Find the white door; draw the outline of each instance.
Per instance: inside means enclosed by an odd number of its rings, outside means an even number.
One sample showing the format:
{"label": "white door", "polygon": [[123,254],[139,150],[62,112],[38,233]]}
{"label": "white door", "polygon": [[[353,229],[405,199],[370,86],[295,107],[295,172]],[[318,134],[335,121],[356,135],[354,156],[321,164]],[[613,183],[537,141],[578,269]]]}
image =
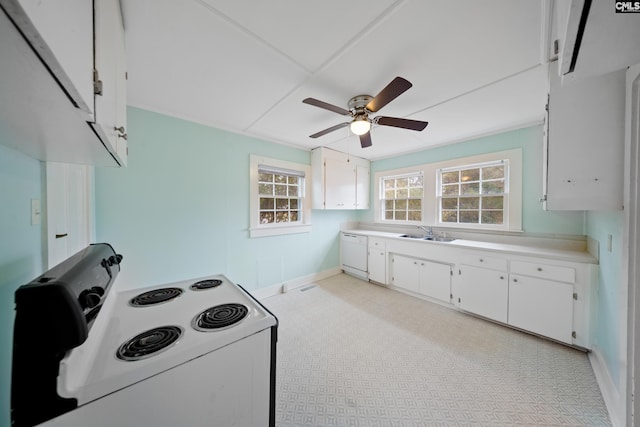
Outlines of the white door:
{"label": "white door", "polygon": [[47,244],[47,260],[48,268],[53,267],[89,244],[91,231],[91,211],[90,207],[91,177],[91,171],[89,166],[47,162],[46,167],[46,200],[47,228],[46,236]]}
{"label": "white door", "polygon": [[510,278],[509,289],[509,305],[508,324],[523,329],[567,343],[572,343],[573,317],[573,285],[547,280],[512,274]]}
{"label": "white door", "polygon": [[451,288],[450,289],[451,279],[451,267],[449,264],[445,264],[427,261],[420,261],[420,293],[427,296],[446,302],[450,302]]}
{"label": "white door", "polygon": [[463,310],[504,323],[507,323],[508,293],[508,284],[506,272],[497,271],[465,265],[460,265],[460,274],[456,282],[454,297],[454,302]]}
{"label": "white door", "polygon": [[392,259],[392,265],[393,271],[392,282],[395,286],[415,292],[419,292],[419,276],[418,261],[417,259],[401,256],[394,255]]}

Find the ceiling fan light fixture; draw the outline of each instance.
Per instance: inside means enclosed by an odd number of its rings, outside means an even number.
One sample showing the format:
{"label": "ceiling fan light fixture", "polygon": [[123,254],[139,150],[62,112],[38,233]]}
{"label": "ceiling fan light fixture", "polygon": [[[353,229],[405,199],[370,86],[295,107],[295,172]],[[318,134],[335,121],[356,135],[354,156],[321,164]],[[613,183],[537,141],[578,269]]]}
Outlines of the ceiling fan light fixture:
{"label": "ceiling fan light fixture", "polygon": [[371,125],[370,121],[365,117],[357,117],[350,123],[350,128],[353,133],[357,135],[363,135],[370,131]]}

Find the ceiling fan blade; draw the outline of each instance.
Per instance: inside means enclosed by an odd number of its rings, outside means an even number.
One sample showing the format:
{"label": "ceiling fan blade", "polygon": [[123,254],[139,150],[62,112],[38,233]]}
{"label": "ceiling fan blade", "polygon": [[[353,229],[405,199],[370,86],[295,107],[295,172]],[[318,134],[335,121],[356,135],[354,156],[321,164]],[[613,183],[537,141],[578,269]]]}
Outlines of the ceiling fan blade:
{"label": "ceiling fan blade", "polygon": [[366,105],[366,109],[372,112],[376,112],[407,90],[412,87],[412,84],[407,80],[401,77],[397,77],[392,81]]}
{"label": "ceiling fan blade", "polygon": [[350,111],[334,105],[318,100],[314,98],[305,98],[302,102],[307,104],[321,108],[343,115],[351,115]]}
{"label": "ceiling fan blade", "polygon": [[311,135],[310,134],[310,138],[317,138],[324,135],[344,127],[349,126],[350,122],[344,122],[346,123],[341,123]]}
{"label": "ceiling fan blade", "polygon": [[379,116],[374,119],[374,123],[377,123],[378,125],[389,126],[407,129],[418,131],[425,129],[429,122],[399,118],[391,117]]}
{"label": "ceiling fan blade", "polygon": [[364,134],[359,136],[361,145],[362,148],[366,148],[372,146],[372,142],[370,134],[370,132],[368,132]]}

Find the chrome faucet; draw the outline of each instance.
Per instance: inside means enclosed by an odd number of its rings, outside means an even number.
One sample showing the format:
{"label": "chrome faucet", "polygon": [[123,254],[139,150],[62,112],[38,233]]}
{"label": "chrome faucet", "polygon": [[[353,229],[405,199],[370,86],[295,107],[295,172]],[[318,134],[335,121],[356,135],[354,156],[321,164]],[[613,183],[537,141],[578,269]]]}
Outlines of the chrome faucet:
{"label": "chrome faucet", "polygon": [[426,234],[425,238],[426,237],[430,237],[429,238],[433,237],[433,232],[432,227],[422,226],[417,226],[417,228],[425,232]]}

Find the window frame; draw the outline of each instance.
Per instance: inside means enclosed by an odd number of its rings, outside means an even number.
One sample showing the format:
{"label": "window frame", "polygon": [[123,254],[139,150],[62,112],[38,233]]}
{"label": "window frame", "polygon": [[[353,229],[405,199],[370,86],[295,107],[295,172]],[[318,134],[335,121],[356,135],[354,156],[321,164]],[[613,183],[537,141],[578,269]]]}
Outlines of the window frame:
{"label": "window frame", "polygon": [[[310,165],[292,162],[251,154],[250,159],[250,224],[248,229],[251,238],[311,232],[311,169]],[[299,189],[300,193],[299,198],[299,220],[295,222],[290,222],[272,223],[264,224],[260,223],[260,206],[259,183],[259,175],[261,166],[272,171],[280,171],[285,172],[290,171],[297,175],[301,176],[302,182]]]}
{"label": "window frame", "polygon": [[[406,174],[422,170],[424,179],[423,218],[421,225],[432,226],[454,229],[481,230],[496,230],[522,232],[522,212],[523,208],[522,185],[523,180],[522,157],[522,148],[512,149],[480,154],[402,168],[379,171],[374,174],[374,191],[373,222],[388,225],[418,225],[415,221],[411,222],[404,221],[384,220],[382,215],[384,208],[381,204],[381,181],[382,177]],[[437,170],[462,166],[486,163],[500,160],[508,160],[509,164],[508,173],[509,198],[505,213],[507,217],[504,225],[499,227],[486,225],[443,223],[439,221],[437,193]]]}
{"label": "window frame", "polygon": [[[379,187],[380,207],[380,215],[379,220],[392,223],[421,224],[424,217],[425,185],[425,177],[423,171],[418,170],[406,173],[396,174],[389,174],[381,176],[378,182]],[[385,191],[385,180],[409,178],[418,176],[422,178],[422,194],[420,212],[421,220],[412,220],[408,219],[410,209],[408,208],[409,200],[412,199],[408,193],[406,199],[399,199],[395,198],[390,200],[407,200],[407,219],[403,220],[389,219],[386,218],[386,201],[389,200],[384,197]],[[410,187],[407,188],[410,193]],[[395,208],[393,212],[397,211]]]}
{"label": "window frame", "polygon": [[[485,228],[508,229],[509,215],[509,174],[510,164],[509,159],[502,159],[493,161],[471,164],[466,164],[443,168],[436,169],[436,196],[435,201],[437,213],[436,220],[436,224],[440,226],[467,226],[475,228]],[[454,172],[460,173],[465,170],[474,169],[481,169],[496,166],[504,166],[504,175],[502,179],[504,186],[502,193],[494,194],[485,194],[480,191],[477,195],[473,194],[471,197],[477,196],[480,200],[482,206],[482,197],[488,197],[503,196],[503,222],[500,224],[494,224],[482,223],[482,210],[480,206],[478,210],[479,216],[479,222],[475,223],[457,222],[450,222],[442,221],[442,210],[441,208],[443,199],[463,198],[468,197],[462,194],[458,194],[454,197],[447,197],[442,194],[442,177],[443,173]],[[481,188],[483,183],[493,181],[483,179],[479,177],[478,183]],[[460,213],[460,207],[457,208],[458,214]],[[458,182],[459,186],[462,183]]]}

